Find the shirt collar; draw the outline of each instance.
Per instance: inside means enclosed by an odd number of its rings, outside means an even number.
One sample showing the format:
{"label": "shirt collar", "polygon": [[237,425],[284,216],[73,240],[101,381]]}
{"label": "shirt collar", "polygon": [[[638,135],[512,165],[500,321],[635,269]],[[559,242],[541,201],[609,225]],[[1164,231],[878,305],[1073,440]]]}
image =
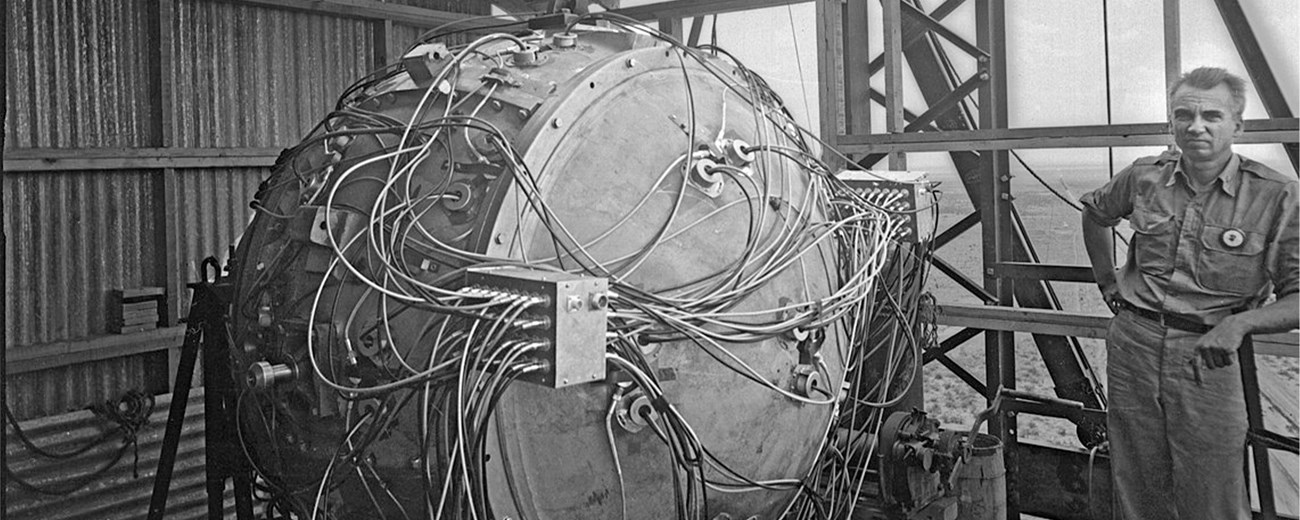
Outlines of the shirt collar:
{"label": "shirt collar", "polygon": [[[1241,175],[1240,170],[1241,163],[1240,156],[1234,153],[1216,180],[1221,181],[1219,185],[1223,192],[1230,196],[1235,196],[1239,188]],[[1174,161],[1174,169],[1164,186],[1172,186],[1179,177],[1183,178],[1184,182],[1191,186],[1191,182],[1187,175],[1182,168],[1181,157]]]}

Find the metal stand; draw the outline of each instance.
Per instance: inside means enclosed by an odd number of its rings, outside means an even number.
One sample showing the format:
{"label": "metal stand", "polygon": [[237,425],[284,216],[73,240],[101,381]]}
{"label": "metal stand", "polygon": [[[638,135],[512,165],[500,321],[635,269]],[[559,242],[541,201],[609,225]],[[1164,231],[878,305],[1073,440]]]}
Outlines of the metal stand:
{"label": "metal stand", "polygon": [[226,479],[233,479],[237,519],[252,520],[252,469],[240,448],[234,427],[236,418],[236,392],[228,358],[227,312],[231,286],[220,275],[215,259],[204,260],[204,273],[210,267],[216,272],[212,279],[189,284],[194,295],[187,320],[188,325],[182,349],[148,515],[148,520],[161,520],[165,517],[166,505],[196,362],[201,349],[203,353],[203,370],[205,421],[205,468],[209,518],[219,519],[224,517],[224,495]]}

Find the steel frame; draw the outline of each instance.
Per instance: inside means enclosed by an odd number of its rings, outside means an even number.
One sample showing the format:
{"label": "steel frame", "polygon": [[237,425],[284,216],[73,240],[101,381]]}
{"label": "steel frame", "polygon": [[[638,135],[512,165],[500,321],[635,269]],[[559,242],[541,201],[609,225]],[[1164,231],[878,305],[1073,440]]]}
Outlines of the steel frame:
{"label": "steel frame", "polygon": [[[1095,147],[1172,145],[1166,123],[1008,129],[1005,57],[1005,4],[997,0],[975,0],[977,42],[972,46],[943,25],[942,20],[966,0],[948,0],[928,14],[917,0],[882,0],[885,51],[864,69],[854,66],[868,50],[845,45],[834,58],[823,58],[821,111],[823,138],[866,168],[889,156],[891,168],[905,165],[904,152],[949,151],[975,208],[983,237],[983,284],[962,275],[936,254],[933,265],[992,307],[941,307],[938,322],[965,327],[926,354],[925,361],[938,361],[992,401],[1000,388],[1015,389],[1014,333],[1032,332],[1062,398],[1083,402],[1087,409],[1104,409],[1104,397],[1074,337],[1101,337],[1108,318],[1061,312],[1048,281],[1093,283],[1090,267],[1040,264],[1015,209],[1010,188],[1008,151],[1020,148]],[[1241,143],[1283,143],[1295,169],[1298,120],[1292,116],[1236,0],[1215,0],[1271,118],[1249,121]],[[865,11],[866,0],[818,0],[819,43],[833,42],[834,31],[852,31],[844,13]],[[1181,73],[1178,0],[1164,0],[1165,80],[1171,84]],[[981,331],[985,332],[985,374],[982,382],[951,361],[946,354]],[[988,430],[1004,440],[1008,473],[1015,476],[1020,470],[1015,410],[991,418]],[[903,93],[896,75],[904,57],[930,107],[918,116],[901,109]],[[977,60],[979,70],[967,80],[954,79],[941,65],[946,59],[940,37]],[[887,108],[886,134],[865,133],[849,114],[868,113],[872,100]],[[885,68],[887,92],[855,93],[834,90],[834,74],[844,70],[846,86],[867,84],[871,75]],[[1074,417],[1085,445],[1103,439],[1094,415]],[[1008,518],[1018,518],[1021,504],[1031,504],[1033,500],[1021,501],[1019,485],[1026,481],[1008,478]],[[974,226],[976,219],[968,216],[935,238],[936,249]],[[963,106],[970,92],[978,92],[977,120]],[[838,123],[840,113],[846,114],[843,130]],[[1286,344],[1295,338],[1269,338]],[[1272,517],[1272,508],[1265,508],[1262,517]]]}

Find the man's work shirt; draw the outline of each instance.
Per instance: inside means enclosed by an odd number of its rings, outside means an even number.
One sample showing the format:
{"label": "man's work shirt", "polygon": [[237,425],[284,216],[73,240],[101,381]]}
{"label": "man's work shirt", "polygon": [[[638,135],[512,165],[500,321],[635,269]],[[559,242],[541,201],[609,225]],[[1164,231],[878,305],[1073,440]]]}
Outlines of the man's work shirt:
{"label": "man's work shirt", "polygon": [[1117,275],[1119,293],[1133,304],[1153,310],[1190,316],[1212,325],[1237,310],[1256,307],[1268,298],[1269,286],[1280,297],[1300,290],[1300,249],[1297,180],[1235,154],[1216,180],[1198,194],[1182,169],[1178,152],[1167,152],[1160,156],[1140,158],[1102,187],[1081,197],[1086,216],[1098,224],[1111,228],[1127,217],[1133,230],[1126,262]]}

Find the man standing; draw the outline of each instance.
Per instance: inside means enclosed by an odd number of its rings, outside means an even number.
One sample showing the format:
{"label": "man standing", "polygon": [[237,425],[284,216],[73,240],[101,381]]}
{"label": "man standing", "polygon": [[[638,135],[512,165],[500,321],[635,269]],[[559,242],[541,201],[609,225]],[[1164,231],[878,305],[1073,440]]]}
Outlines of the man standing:
{"label": "man standing", "polygon": [[[1171,88],[1168,100],[1169,123],[1179,150],[1137,160],[1104,186],[1082,197],[1084,242],[1103,297],[1116,313],[1107,336],[1109,403],[1108,423],[1117,518],[1128,520],[1193,519],[1250,519],[1244,461],[1247,425],[1240,369],[1233,359],[1245,335],[1285,331],[1300,326],[1300,267],[1297,180],[1232,152],[1232,143],[1243,132],[1245,81],[1219,68],[1199,68],[1183,75]],[[1114,270],[1111,228],[1127,218],[1133,231],[1125,265]],[[1271,292],[1277,299],[1266,304]]]}

